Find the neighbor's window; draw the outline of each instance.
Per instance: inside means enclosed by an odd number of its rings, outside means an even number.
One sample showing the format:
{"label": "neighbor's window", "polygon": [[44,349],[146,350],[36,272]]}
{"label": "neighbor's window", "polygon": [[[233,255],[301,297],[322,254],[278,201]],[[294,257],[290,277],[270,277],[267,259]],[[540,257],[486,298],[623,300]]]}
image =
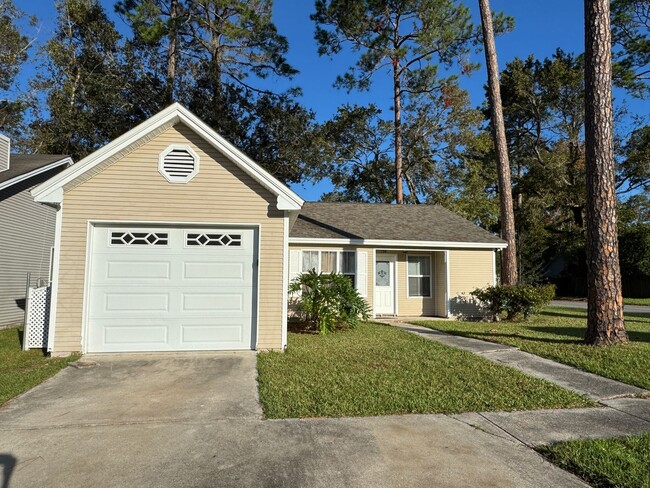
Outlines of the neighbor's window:
{"label": "neighbor's window", "polygon": [[408,264],[407,268],[408,276],[408,297],[431,297],[431,260],[430,256],[408,256]]}

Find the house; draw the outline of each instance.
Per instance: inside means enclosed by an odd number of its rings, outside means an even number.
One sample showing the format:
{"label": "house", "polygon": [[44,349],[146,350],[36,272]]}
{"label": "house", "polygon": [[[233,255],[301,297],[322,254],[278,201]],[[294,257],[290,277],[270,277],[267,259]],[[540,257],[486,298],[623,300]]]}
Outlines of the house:
{"label": "house", "polygon": [[55,232],[55,209],[34,202],[30,194],[32,188],[50,178],[72,163],[69,157],[61,155],[37,154],[10,154],[10,139],[0,133],[0,223],[0,304],[0,326],[7,326],[23,322],[27,281],[27,273],[31,275],[31,284],[36,285],[39,281],[46,282],[50,279],[50,261]]}
{"label": "house", "polygon": [[503,241],[438,207],[422,208],[327,204],[311,204],[304,201],[182,106],[176,103],[31,191],[37,202],[57,206],[48,348],[54,354],[146,351],[284,349],[287,340],[288,282],[307,263],[323,271],[334,270],[350,275],[377,314],[450,314],[456,299],[473,288],[494,282],[494,250],[505,247]]}
{"label": "house", "polygon": [[305,202],[289,236],[291,279],[313,267],[320,272],[337,272],[350,275],[360,293],[367,301],[374,317],[382,315],[423,316],[475,316],[481,312],[468,295],[473,289],[496,283],[495,250],[505,248],[505,241],[438,205],[407,205],[348,203]]}

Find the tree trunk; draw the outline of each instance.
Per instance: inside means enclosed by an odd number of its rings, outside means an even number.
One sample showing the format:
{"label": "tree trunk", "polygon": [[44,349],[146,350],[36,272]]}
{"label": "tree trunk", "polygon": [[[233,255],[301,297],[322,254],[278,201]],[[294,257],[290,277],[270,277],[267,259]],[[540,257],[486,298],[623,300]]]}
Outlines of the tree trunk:
{"label": "tree trunk", "polygon": [[402,138],[401,115],[401,86],[399,74],[399,63],[397,58],[393,59],[394,75],[394,125],[395,147],[395,163],[396,185],[396,204],[403,204],[403,192],[402,169],[403,162],[402,159]]}
{"label": "tree trunk", "polygon": [[587,193],[587,236],[586,249],[587,253],[588,317],[585,340],[588,344],[603,345],[628,341],[624,325],[621,281],[618,250],[613,148],[613,128],[610,5],[609,0],[584,0],[585,28],[585,133]]}
{"label": "tree trunk", "polygon": [[169,35],[169,41],[167,61],[167,73],[166,90],[167,102],[170,104],[174,102],[174,91],[176,71],[177,61],[177,44],[178,30],[176,25],[178,13],[178,0],[171,0],[169,26],[170,26]]}
{"label": "tree trunk", "polygon": [[497,157],[501,218],[501,236],[507,243],[507,248],[502,251],[501,260],[501,280],[503,284],[516,284],[518,280],[515,225],[512,193],[511,174],[500,92],[499,74],[489,0],[479,0],[488,75],[489,95],[492,112],[492,126],[495,149]]}

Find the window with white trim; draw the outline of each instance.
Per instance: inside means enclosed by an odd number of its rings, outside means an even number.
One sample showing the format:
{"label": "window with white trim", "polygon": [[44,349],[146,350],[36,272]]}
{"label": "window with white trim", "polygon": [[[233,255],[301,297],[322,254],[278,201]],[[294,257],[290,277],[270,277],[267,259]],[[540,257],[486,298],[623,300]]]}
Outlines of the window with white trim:
{"label": "window with white trim", "polygon": [[320,267],[321,273],[336,273],[338,270],[338,253],[335,251],[320,251]]}
{"label": "window with white trim", "polygon": [[313,270],[320,273],[319,251],[302,251],[302,263],[301,272],[305,273]]}
{"label": "window with white trim", "polygon": [[431,256],[425,256],[409,255],[407,259],[407,279],[408,297],[431,297]]}
{"label": "window with white trim", "polygon": [[318,273],[339,273],[349,277],[354,286],[356,282],[356,251],[329,251],[307,250],[302,250],[301,255],[301,272],[305,273],[313,269]]}
{"label": "window with white trim", "polygon": [[341,251],[341,262],[340,273],[347,276],[351,279],[353,286],[356,286],[356,252],[352,251]]}

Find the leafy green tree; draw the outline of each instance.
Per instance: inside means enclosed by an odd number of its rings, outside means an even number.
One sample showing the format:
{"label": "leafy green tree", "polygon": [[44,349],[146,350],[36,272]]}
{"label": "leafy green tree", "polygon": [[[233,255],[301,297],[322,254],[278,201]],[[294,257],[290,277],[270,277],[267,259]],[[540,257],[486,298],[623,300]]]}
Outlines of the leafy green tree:
{"label": "leafy green tree", "polygon": [[409,189],[407,201],[420,204],[420,195],[430,203],[447,205],[452,194],[457,191],[458,182],[454,175],[460,170],[459,165],[463,164],[463,156],[468,147],[473,143],[476,133],[481,127],[483,120],[481,113],[470,106],[469,95],[459,87],[455,80],[449,80],[439,92],[421,94],[409,97],[403,121],[404,146],[403,157],[403,177]]}
{"label": "leafy green tree", "polygon": [[483,129],[470,138],[459,153],[458,164],[448,167],[446,173],[450,182],[456,183],[447,193],[446,197],[436,200],[436,202],[444,205],[471,221],[482,227],[495,233],[499,233],[500,223],[500,207],[497,188],[497,169],[494,163],[495,159],[493,145],[489,131]]}
{"label": "leafy green tree", "polygon": [[524,60],[516,59],[506,65],[501,77],[501,92],[503,101],[504,117],[513,174],[517,227],[519,272],[523,282],[538,281],[544,264],[563,254],[573,255],[583,244],[585,201],[584,144],[583,136],[584,120],[584,90],[582,58],[558,50],[551,59],[536,60],[532,56]]}
{"label": "leafy green tree", "polygon": [[222,108],[222,93],[225,84],[233,86],[232,93],[240,89],[247,95],[272,92],[260,88],[254,83],[254,79],[265,79],[272,75],[285,78],[289,78],[298,72],[289,65],[285,57],[288,50],[288,43],[285,37],[279,34],[272,20],[272,0],[245,1],[241,0],[193,0],[187,4],[190,17],[190,35],[184,47],[193,59],[196,66],[195,77],[205,96],[210,97],[202,101],[207,105],[211,99],[214,111],[218,113]]}
{"label": "leafy green tree", "polygon": [[641,190],[647,194],[650,190],[650,126],[646,125],[638,128],[633,131],[625,143],[622,148],[622,152],[617,169],[617,182],[616,186],[619,193],[628,193]]}
{"label": "leafy green tree", "polygon": [[45,91],[47,118],[35,120],[32,124],[32,149],[44,152],[68,154],[78,160],[117,137],[136,122],[130,119],[131,103],[126,95],[124,74],[127,68],[123,63],[120,42],[121,37],[98,0],[60,0],[56,5],[58,15],[54,37],[47,41],[43,49],[46,56],[45,73],[41,73],[34,83],[35,87]]}
{"label": "leafy green tree", "polygon": [[650,75],[650,3],[646,0],[611,0],[611,23],[613,50],[613,68],[614,80],[618,85],[628,89],[636,96],[643,96],[648,95]]}
{"label": "leafy green tree", "polygon": [[323,196],[324,201],[367,201],[384,203],[392,201],[394,184],[394,166],[389,154],[391,150],[389,138],[391,131],[390,123],[381,118],[381,110],[373,105],[367,107],[344,105],[339,107],[335,116],[320,126],[316,132],[315,143],[318,147],[318,165],[314,167],[314,177],[319,178],[324,175],[330,179],[335,187],[334,191]]}
{"label": "leafy green tree", "polygon": [[624,296],[632,298],[637,297],[645,298],[650,297],[650,199],[648,192],[634,194],[619,204],[618,210],[619,224],[619,250],[623,289]]}
{"label": "leafy green tree", "polygon": [[314,133],[316,129],[315,114],[296,101],[292,94],[285,93],[277,95],[263,94],[257,98],[249,116],[248,130],[241,147],[248,155],[261,164],[277,178],[286,183],[301,181],[313,173],[314,166],[318,164],[318,149],[315,145]]}
{"label": "leafy green tree", "polygon": [[[138,52],[146,62],[149,67],[148,74],[157,77],[158,83],[164,84],[164,90],[162,96],[165,103],[169,104],[176,100],[176,95],[178,91],[179,65],[184,60],[181,54],[184,44],[182,40],[190,35],[190,15],[187,1],[181,0],[120,0],[115,4],[115,9],[130,27],[133,33],[133,38],[130,42],[132,50]],[[186,67],[184,62],[180,71],[182,78]]]}
{"label": "leafy green tree", "polygon": [[280,93],[261,88],[261,80],[271,77],[290,79],[297,72],[287,61],[288,42],[278,31],[272,20],[272,0],[186,0],[177,4],[178,11],[176,21],[162,9],[155,11],[165,19],[162,30],[163,37],[153,35],[153,40],[162,39],[170,32],[175,31],[177,56],[175,61],[188,75],[176,76],[175,99],[185,105],[227,139],[245,151],[284,182],[300,181],[313,153],[308,143],[314,124],[314,114],[296,102],[299,89],[291,89]]}
{"label": "leafy green tree", "polygon": [[[19,134],[24,113],[29,103],[29,97],[16,93],[16,78],[21,67],[28,57],[28,49],[33,42],[21,31],[20,22],[27,19],[25,14],[15,6],[12,0],[0,0],[0,131],[9,133],[14,136]],[[32,24],[35,19],[31,19]]]}
{"label": "leafy green tree", "polygon": [[[440,74],[439,67],[448,68],[457,64],[463,73],[471,72],[475,67],[467,61],[471,46],[479,41],[480,32],[472,23],[469,9],[458,2],[451,0],[412,0],[396,2],[384,0],[362,0],[356,1],[334,0],[317,0],[315,4],[316,11],[311,17],[316,23],[316,38],[320,55],[336,55],[348,43],[353,51],[360,51],[358,61],[347,72],[337,78],[335,85],[342,88],[366,90],[370,87],[373,76],[381,72],[388,73],[391,80],[393,105],[393,138],[395,173],[395,199],[397,203],[404,203],[404,152],[403,109],[409,102],[409,98],[416,95],[439,92],[454,79]],[[499,15],[495,21],[497,31],[501,31],[511,22]]]}

